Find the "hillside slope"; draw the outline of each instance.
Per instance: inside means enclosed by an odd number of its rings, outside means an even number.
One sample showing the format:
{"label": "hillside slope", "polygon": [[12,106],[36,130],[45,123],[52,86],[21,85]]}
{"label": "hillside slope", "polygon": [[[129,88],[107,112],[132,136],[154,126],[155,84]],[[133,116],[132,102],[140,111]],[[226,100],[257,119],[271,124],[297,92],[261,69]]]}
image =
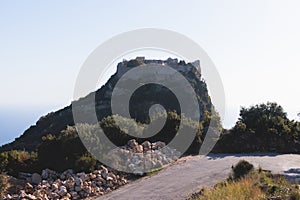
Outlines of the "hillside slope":
{"label": "hillside slope", "polygon": [[[110,78],[106,84],[96,91],[77,101],[76,105],[81,105],[82,113],[86,113],[89,114],[91,107],[85,103],[85,101],[89,95],[95,95],[95,103],[97,116],[99,121],[104,118],[111,115],[111,95],[114,87],[122,75],[127,71],[137,66],[144,64],[153,63],[162,64],[170,66],[178,71],[188,80],[195,91],[201,112],[199,116],[204,116],[204,111],[208,111],[210,113],[213,107],[205,84],[197,70],[200,68],[199,62],[190,63],[186,63],[183,61],[178,62],[178,59],[170,59],[164,60],[141,60],[135,59],[128,61],[124,60],[118,64],[116,73]],[[15,139],[15,141],[0,147],[0,152],[11,150],[18,150],[35,151],[37,147],[42,141],[42,137],[50,134],[57,136],[69,126],[73,126],[74,122],[72,112],[72,104],[55,112],[50,113],[40,118],[35,125],[28,128],[20,137]],[[132,113],[130,113],[137,121],[146,122],[149,118],[148,113],[148,109],[151,105],[159,103],[164,106],[167,111],[177,110],[180,114],[180,107],[172,92],[162,86],[156,85],[147,85],[138,91],[132,99],[134,100],[130,105]]]}

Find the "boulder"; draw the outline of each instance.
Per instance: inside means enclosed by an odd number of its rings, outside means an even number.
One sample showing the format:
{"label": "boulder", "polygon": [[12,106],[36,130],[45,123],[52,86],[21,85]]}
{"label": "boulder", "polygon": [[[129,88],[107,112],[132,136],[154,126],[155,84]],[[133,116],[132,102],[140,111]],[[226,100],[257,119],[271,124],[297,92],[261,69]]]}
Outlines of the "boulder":
{"label": "boulder", "polygon": [[31,177],[31,181],[32,183],[37,185],[38,184],[42,181],[42,180],[41,176],[37,173],[33,173]]}

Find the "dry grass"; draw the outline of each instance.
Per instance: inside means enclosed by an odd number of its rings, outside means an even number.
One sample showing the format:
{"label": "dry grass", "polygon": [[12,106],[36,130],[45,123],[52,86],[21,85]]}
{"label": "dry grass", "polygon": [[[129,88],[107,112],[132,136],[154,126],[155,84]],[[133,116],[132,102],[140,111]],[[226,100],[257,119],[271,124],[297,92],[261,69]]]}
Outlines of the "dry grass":
{"label": "dry grass", "polygon": [[221,182],[217,184],[212,188],[202,188],[199,192],[192,195],[188,200],[250,200],[275,199],[286,200],[284,199],[293,200],[300,200],[300,192],[298,184],[293,184],[288,181],[284,176],[280,175],[275,175],[269,172],[265,171],[261,169],[251,171],[240,179],[235,179],[231,176],[225,181]]}
{"label": "dry grass", "polygon": [[264,199],[265,195],[261,190],[258,185],[255,185],[256,180],[253,180],[255,179],[248,177],[250,178],[244,178],[237,182],[223,182],[211,189],[205,190],[204,188],[203,193],[204,194],[197,198],[195,199],[202,200],[257,200]]}

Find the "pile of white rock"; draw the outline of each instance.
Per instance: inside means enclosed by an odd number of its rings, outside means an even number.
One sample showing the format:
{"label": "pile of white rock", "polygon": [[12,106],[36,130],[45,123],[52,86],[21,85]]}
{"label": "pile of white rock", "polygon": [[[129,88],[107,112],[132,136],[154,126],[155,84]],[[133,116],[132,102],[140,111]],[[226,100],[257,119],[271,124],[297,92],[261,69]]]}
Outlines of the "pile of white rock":
{"label": "pile of white rock", "polygon": [[43,170],[41,175],[35,173],[30,176],[32,177],[27,177],[27,182],[24,188],[16,194],[7,194],[3,199],[22,199],[41,200],[54,199],[56,200],[61,199],[65,200],[72,199],[87,199],[90,197],[98,195],[102,195],[115,189],[127,183],[126,179],[109,170],[102,165],[100,170],[96,170],[91,173],[74,173],[73,170],[67,170],[60,174],[60,175],[53,171],[48,169]]}
{"label": "pile of white rock", "polygon": [[[34,174],[22,173],[20,175],[22,179],[26,180],[26,184],[22,190],[16,192],[16,194],[7,194],[3,199],[19,199],[42,200],[52,199],[57,200],[80,199],[88,199],[91,197],[105,194],[127,183],[127,179],[121,176],[105,167],[101,165],[101,168],[90,173],[74,173],[72,169],[67,170],[60,174],[52,170],[48,169],[43,170],[41,174],[35,173]],[[139,175],[143,175],[148,172],[158,169],[178,159],[181,155],[181,153],[174,149],[169,147],[165,143],[160,141],[152,143],[146,141],[139,145],[135,139],[128,141],[127,145],[112,150],[109,155],[111,163],[107,165],[116,170]]]}
{"label": "pile of white rock", "polygon": [[165,165],[169,164],[177,160],[182,154],[174,148],[171,148],[164,143],[160,141],[152,143],[148,141],[143,142],[142,144],[138,144],[138,143],[135,139],[131,139],[133,140],[128,141],[127,145],[123,146],[120,148],[115,149],[110,152],[111,158],[111,162],[109,165],[116,169],[130,173],[141,175],[145,174],[145,172],[150,172],[157,169],[161,168]]}

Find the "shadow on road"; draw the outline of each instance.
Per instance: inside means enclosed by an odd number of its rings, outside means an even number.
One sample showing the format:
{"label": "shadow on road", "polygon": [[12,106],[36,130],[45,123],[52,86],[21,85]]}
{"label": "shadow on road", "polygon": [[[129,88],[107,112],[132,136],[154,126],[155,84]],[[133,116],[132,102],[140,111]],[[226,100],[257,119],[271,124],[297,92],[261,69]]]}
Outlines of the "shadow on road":
{"label": "shadow on road", "polygon": [[248,153],[250,154],[208,154],[207,156],[209,160],[213,160],[220,159],[227,157],[245,157],[249,156],[254,157],[275,157],[279,155],[283,155],[282,154],[268,153],[250,153],[252,154]]}
{"label": "shadow on road", "polygon": [[288,170],[284,171],[286,178],[291,181],[297,183],[299,183],[300,177],[300,168],[291,168]]}

